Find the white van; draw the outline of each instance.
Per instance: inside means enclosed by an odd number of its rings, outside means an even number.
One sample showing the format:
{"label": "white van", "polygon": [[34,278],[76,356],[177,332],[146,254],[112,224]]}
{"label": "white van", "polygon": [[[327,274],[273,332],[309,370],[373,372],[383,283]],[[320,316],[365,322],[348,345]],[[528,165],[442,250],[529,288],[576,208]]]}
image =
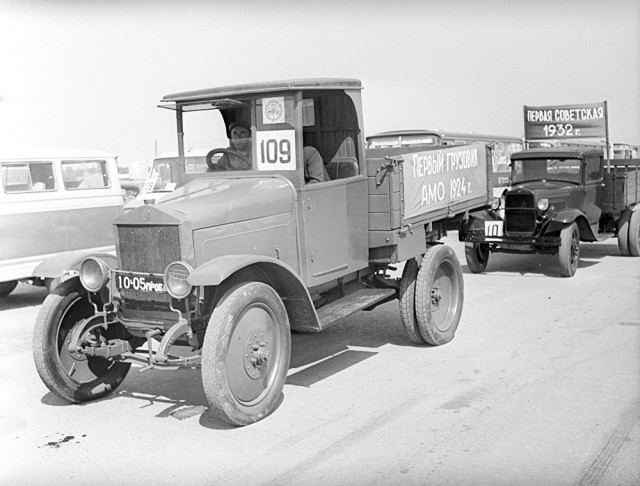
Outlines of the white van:
{"label": "white van", "polygon": [[123,213],[123,192],[119,181],[116,159],[113,155],[99,151],[75,149],[50,149],[38,148],[9,152],[0,150],[0,298],[8,295],[21,279],[39,284],[46,281],[34,279],[34,269],[38,264],[63,252],[86,250],[105,252],[115,252],[115,247],[112,220]]}

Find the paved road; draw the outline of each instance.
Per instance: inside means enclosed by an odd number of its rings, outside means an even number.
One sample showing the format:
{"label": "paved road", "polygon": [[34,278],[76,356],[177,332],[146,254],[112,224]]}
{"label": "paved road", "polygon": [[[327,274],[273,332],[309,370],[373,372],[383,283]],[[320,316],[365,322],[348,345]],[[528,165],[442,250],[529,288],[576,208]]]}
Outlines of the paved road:
{"label": "paved road", "polygon": [[492,255],[487,274],[470,274],[465,266],[462,245],[449,237],[465,269],[465,305],[456,339],[442,347],[413,347],[403,335],[396,303],[389,303],[371,312],[361,312],[319,335],[294,335],[290,370],[281,406],[271,417],[246,428],[233,428],[216,421],[209,412],[197,370],[138,373],[133,369],[117,392],[108,398],[80,406],[66,404],[52,396],[38,378],[31,356],[31,327],[45,295],[43,290],[21,285],[0,307],[0,484],[51,484],[109,485],[135,482],[143,484],[259,485],[410,484],[457,485],[547,484],[551,485],[640,484],[640,259],[619,257],[615,240],[583,246],[583,260],[574,278],[557,278],[553,257]]}

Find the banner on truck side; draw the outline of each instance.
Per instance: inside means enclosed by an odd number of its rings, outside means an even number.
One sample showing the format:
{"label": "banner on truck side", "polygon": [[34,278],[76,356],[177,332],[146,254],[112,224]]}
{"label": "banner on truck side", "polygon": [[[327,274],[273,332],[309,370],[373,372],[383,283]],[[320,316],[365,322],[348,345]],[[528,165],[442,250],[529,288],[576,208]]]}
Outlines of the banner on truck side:
{"label": "banner on truck side", "polygon": [[605,139],[607,134],[607,113],[606,102],[601,103],[574,105],[550,106],[534,107],[524,105],[524,112],[525,140],[531,140],[587,138],[594,138]]}
{"label": "banner on truck side", "polygon": [[431,150],[403,155],[404,218],[407,219],[427,213],[437,209],[445,208],[452,204],[487,194],[487,146],[483,144],[472,144],[437,150]]}

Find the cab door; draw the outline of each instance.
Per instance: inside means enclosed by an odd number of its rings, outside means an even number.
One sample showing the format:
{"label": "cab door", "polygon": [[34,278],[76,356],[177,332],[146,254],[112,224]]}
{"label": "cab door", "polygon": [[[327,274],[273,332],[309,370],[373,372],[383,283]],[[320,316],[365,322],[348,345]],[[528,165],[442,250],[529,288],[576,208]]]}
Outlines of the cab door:
{"label": "cab door", "polygon": [[368,266],[368,217],[367,180],[365,176],[356,176],[349,178],[308,185],[300,190],[300,199],[304,239],[302,260],[306,263],[307,286],[315,286],[340,277]]}
{"label": "cab door", "polygon": [[594,233],[598,233],[599,220],[602,212],[601,207],[602,199],[604,195],[604,189],[601,157],[586,157],[584,164],[584,212]]}

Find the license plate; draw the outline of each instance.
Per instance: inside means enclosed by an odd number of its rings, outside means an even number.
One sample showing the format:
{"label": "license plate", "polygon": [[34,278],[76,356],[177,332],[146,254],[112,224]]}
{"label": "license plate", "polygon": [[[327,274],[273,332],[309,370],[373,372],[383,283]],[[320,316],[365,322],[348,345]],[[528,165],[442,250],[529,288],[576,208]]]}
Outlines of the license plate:
{"label": "license plate", "polygon": [[159,276],[143,275],[120,273],[116,273],[116,287],[120,290],[132,290],[146,292],[165,292],[163,278]]}
{"label": "license plate", "polygon": [[492,220],[492,221],[484,221],[485,229],[485,239],[496,238],[503,236],[503,221],[497,221]]}

